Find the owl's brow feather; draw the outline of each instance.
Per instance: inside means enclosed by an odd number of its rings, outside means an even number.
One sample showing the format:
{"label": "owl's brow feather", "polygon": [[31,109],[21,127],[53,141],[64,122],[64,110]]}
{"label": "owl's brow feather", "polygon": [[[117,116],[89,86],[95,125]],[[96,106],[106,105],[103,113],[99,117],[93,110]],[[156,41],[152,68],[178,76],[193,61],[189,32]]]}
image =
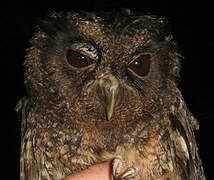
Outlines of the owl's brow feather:
{"label": "owl's brow feather", "polygon": [[139,17],[133,21],[125,26],[122,31],[121,34],[122,36],[128,28],[132,25],[142,20],[142,17]]}

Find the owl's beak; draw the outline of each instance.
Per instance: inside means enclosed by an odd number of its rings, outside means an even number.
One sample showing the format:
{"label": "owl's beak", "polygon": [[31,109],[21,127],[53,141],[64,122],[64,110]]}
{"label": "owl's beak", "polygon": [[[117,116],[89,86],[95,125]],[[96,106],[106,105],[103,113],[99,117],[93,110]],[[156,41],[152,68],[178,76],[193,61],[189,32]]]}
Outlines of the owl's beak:
{"label": "owl's beak", "polygon": [[116,93],[117,89],[113,88],[112,87],[112,91],[111,89],[108,95],[110,97],[107,97],[107,105],[106,107],[107,119],[110,120],[112,116],[114,109],[116,101]]}
{"label": "owl's beak", "polygon": [[111,75],[108,75],[104,77],[100,80],[100,87],[105,91],[103,92],[106,98],[106,115],[108,120],[110,120],[113,114],[115,105],[116,103],[117,96],[119,87],[119,82],[117,78],[115,76]]}

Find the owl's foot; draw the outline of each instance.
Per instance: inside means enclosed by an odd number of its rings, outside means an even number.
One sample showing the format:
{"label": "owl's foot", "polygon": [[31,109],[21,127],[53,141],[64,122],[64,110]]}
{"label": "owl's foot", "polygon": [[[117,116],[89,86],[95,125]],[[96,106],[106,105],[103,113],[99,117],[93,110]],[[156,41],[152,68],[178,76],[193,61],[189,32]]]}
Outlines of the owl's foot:
{"label": "owl's foot", "polygon": [[136,166],[128,167],[127,163],[123,160],[121,156],[116,156],[113,161],[112,164],[112,172],[113,180],[139,180],[140,178],[140,169],[137,167]]}

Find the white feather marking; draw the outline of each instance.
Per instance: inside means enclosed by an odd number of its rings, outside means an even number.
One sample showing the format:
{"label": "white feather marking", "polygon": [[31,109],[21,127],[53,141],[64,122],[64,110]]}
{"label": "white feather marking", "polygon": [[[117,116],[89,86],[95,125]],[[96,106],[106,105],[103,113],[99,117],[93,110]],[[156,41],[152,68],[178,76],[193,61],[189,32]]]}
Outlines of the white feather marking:
{"label": "white feather marking", "polygon": [[187,146],[185,141],[183,137],[181,135],[180,137],[180,141],[182,150],[185,152],[185,156],[188,160],[189,158],[189,154]]}

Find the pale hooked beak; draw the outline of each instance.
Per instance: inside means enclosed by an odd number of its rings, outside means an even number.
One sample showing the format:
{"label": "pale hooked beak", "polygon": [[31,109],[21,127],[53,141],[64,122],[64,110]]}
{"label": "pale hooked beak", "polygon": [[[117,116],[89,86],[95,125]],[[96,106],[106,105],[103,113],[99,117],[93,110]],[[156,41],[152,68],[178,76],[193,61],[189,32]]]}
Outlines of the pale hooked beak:
{"label": "pale hooked beak", "polygon": [[103,93],[106,98],[106,115],[108,120],[110,120],[113,114],[115,105],[116,104],[117,94],[118,96],[119,83],[118,79],[114,76],[111,74],[101,78],[99,84],[102,90],[102,95]]}

